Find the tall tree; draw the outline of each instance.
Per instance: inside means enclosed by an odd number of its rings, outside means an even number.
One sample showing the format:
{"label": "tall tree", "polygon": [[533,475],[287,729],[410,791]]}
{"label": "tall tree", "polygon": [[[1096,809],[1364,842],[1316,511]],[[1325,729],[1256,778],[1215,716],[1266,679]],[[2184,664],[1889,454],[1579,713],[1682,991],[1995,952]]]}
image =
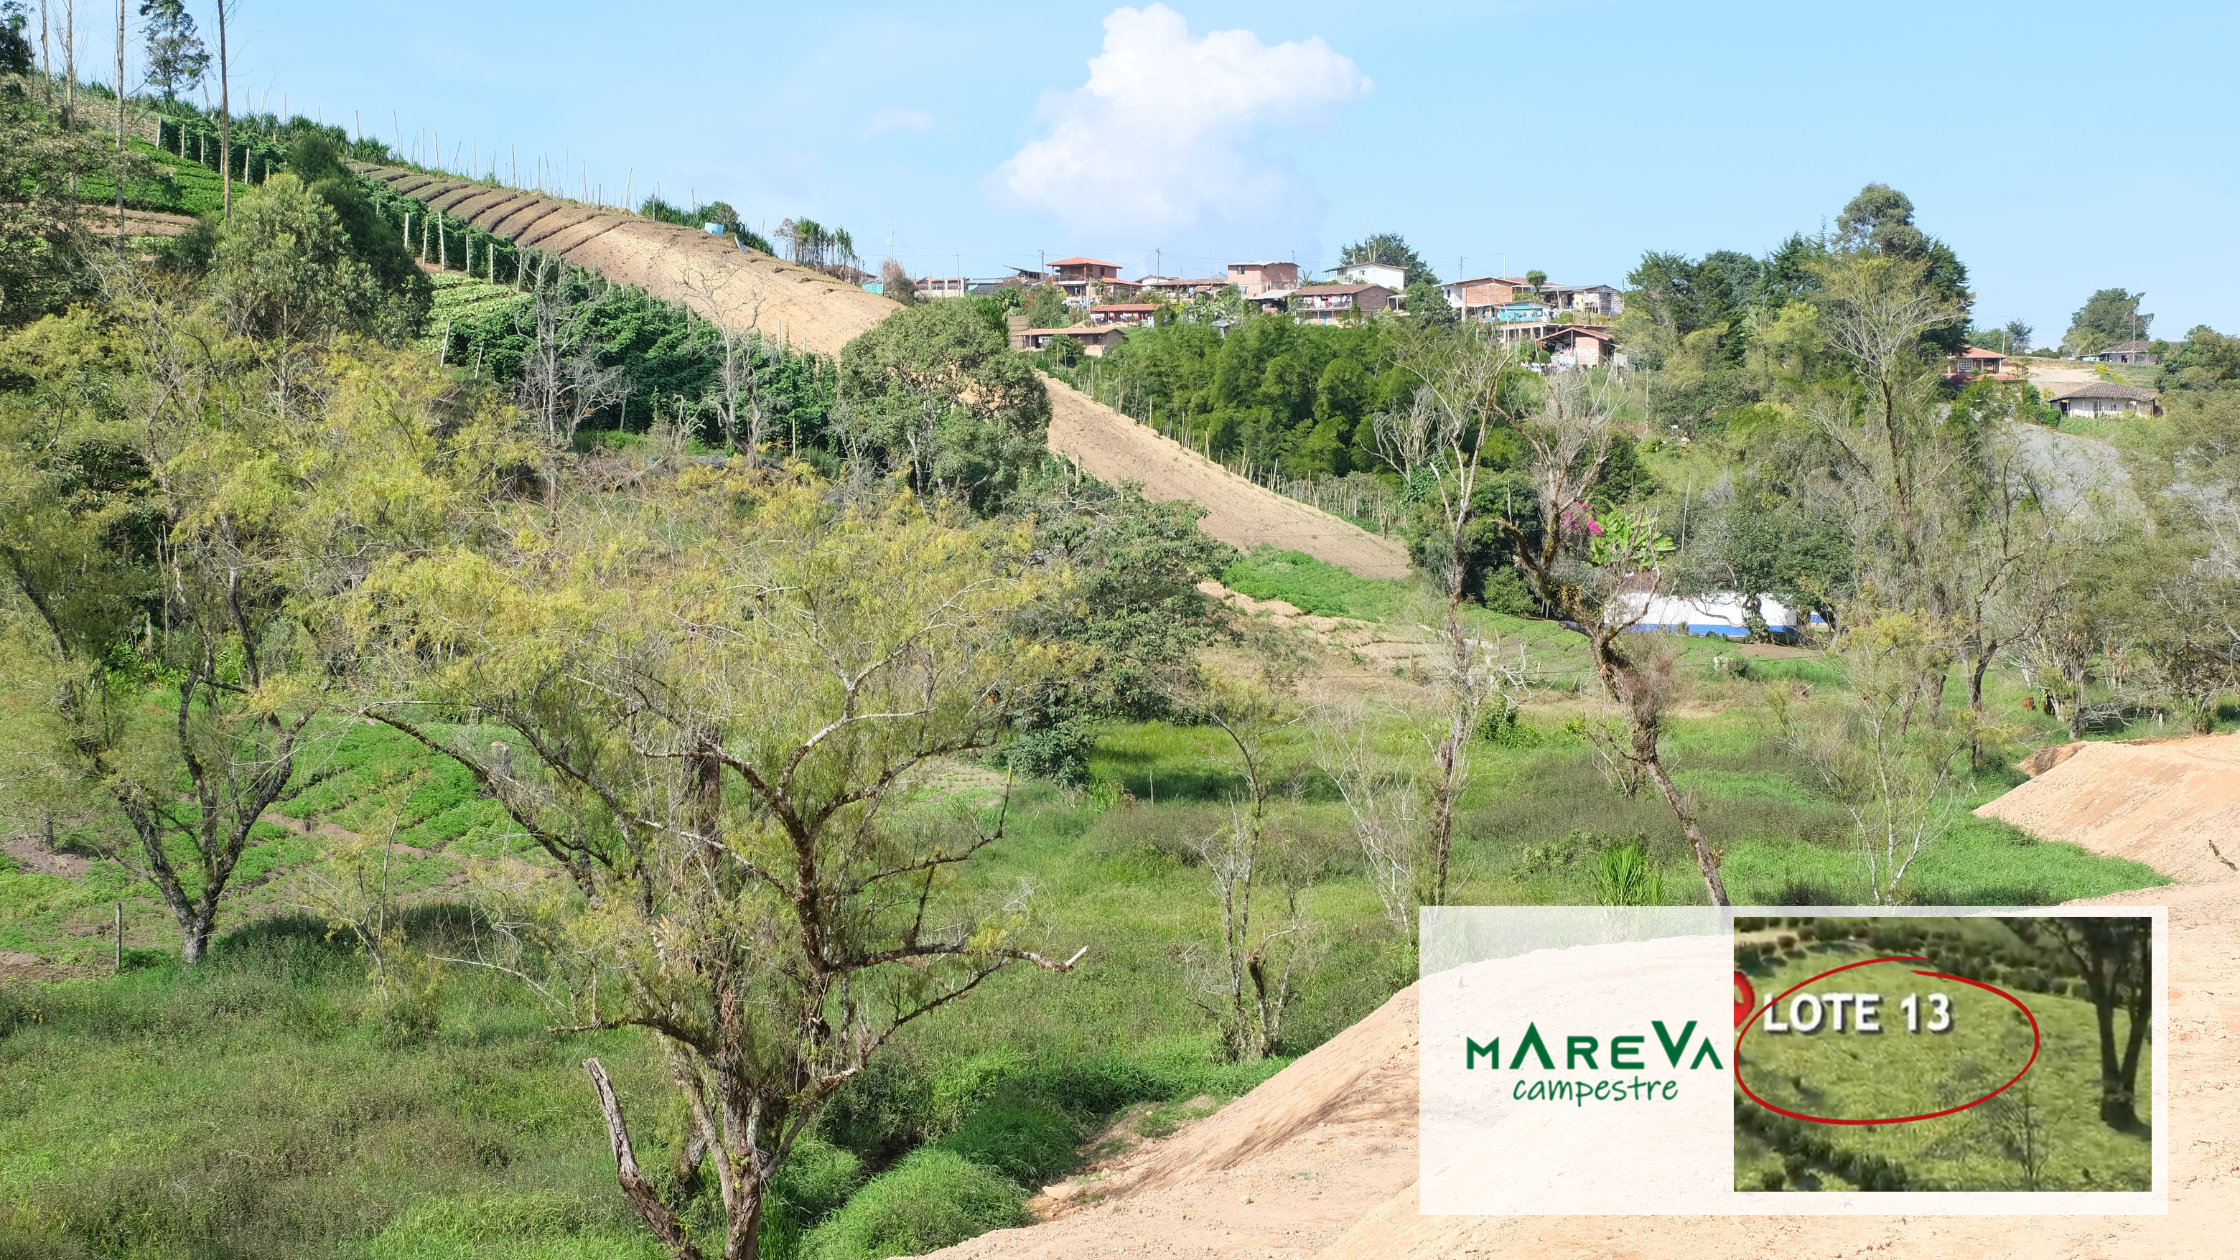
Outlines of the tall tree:
{"label": "tall tree", "polygon": [[182,0],[143,0],[138,12],[144,20],[145,52],[148,67],[147,80],[161,89],[167,102],[174,100],[179,93],[190,91],[200,84],[212,58],[199,36],[195,21]]}
{"label": "tall tree", "polygon": [[8,0],[0,5],[0,75],[30,75],[35,67],[35,62],[28,38],[24,34],[28,21],[28,15],[22,0]]}
{"label": "tall tree", "polygon": [[1956,353],[1964,346],[1967,316],[1974,296],[1967,288],[1967,270],[1949,244],[1926,234],[1914,222],[1915,205],[1901,192],[1881,183],[1870,183],[1848,203],[1837,219],[1838,241],[1854,250],[1869,250],[1885,257],[1923,263],[1926,282],[1939,301],[1955,313],[1952,318],[1922,331],[1922,339],[1947,354]]}
{"label": "tall tree", "polygon": [[1344,247],[1339,258],[1340,267],[1366,263],[1377,263],[1405,268],[1404,287],[1420,284],[1438,285],[1436,273],[1398,233],[1375,233]]}
{"label": "tall tree", "polygon": [[[447,478],[499,444],[485,416],[449,415],[439,437],[431,413],[443,381],[417,360],[315,358],[274,374],[262,349],[229,335],[223,315],[206,304],[178,306],[132,286],[128,272],[112,291],[109,316],[78,314],[14,334],[4,346],[12,374],[32,384],[0,410],[7,545],[0,549],[0,615],[9,639],[0,678],[20,719],[0,728],[0,756],[31,767],[116,861],[153,885],[177,921],[187,965],[208,951],[227,890],[262,815],[289,791],[295,765],[350,651],[320,602],[355,581],[392,546],[415,544],[457,497]],[[304,422],[316,397],[318,423]]]}
{"label": "tall tree", "polygon": [[[497,503],[474,550],[449,550],[391,566],[372,583],[357,624],[371,636],[375,716],[461,761],[572,880],[588,909],[561,921],[536,909],[550,899],[532,886],[487,908],[549,949],[488,960],[515,969],[551,965],[548,992],[567,995],[578,1027],[646,1029],[661,1045],[690,1125],[685,1167],[714,1163],[726,1260],[754,1258],[769,1184],[828,1101],[906,1025],[967,995],[1007,963],[1070,966],[1031,947],[1031,908],[1020,892],[977,893],[958,879],[974,856],[1002,840],[1004,807],[944,814],[924,793],[931,764],[991,747],[1009,722],[1012,703],[1062,664],[1062,655],[1013,634],[1016,618],[1062,589],[1028,564],[1023,531],[962,525],[904,492],[852,504],[813,478],[772,480],[739,467],[688,470],[624,512],[606,497],[565,498],[555,510]],[[643,1221],[677,1260],[703,1255],[677,1212],[639,1172],[624,1111],[592,1059],[622,1188]],[[485,714],[529,754],[513,761],[492,755],[486,736],[420,716],[451,711]]]}
{"label": "tall tree", "polygon": [[2119,342],[2144,339],[2150,335],[2153,315],[2139,310],[2145,294],[2130,292],[2120,287],[2098,290],[2074,313],[2063,339],[2064,346],[2078,354],[2089,354]]}

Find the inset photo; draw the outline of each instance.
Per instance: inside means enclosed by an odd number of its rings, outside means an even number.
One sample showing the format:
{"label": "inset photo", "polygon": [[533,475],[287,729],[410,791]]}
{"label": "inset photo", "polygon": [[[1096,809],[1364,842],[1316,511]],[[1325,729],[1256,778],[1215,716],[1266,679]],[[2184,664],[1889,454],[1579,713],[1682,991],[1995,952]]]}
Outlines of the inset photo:
{"label": "inset photo", "polygon": [[2159,982],[2153,970],[2155,921],[2146,914],[2100,916],[1866,917],[1737,917],[1734,932],[1735,1006],[1734,1189],[1747,1192],[1914,1191],[2148,1191],[2154,1183],[2151,1035]]}

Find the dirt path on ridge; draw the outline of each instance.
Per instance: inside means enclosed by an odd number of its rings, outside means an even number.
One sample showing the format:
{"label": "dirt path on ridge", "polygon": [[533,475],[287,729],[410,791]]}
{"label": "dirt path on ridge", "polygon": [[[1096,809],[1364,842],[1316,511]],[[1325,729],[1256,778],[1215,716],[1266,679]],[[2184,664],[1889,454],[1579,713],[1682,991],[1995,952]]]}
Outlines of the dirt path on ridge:
{"label": "dirt path on ridge", "polygon": [[1200,526],[1208,534],[1247,551],[1263,543],[1304,553],[1367,578],[1400,578],[1409,571],[1406,551],[1398,542],[1375,535],[1347,521],[1253,483],[1059,381],[1045,378],[1053,404],[1048,443],[1052,449],[1103,481],[1137,480],[1151,500],[1193,499],[1210,510]]}
{"label": "dirt path on ridge", "polygon": [[[703,317],[742,330],[751,328],[794,348],[834,356],[852,339],[901,308],[886,297],[688,227],[649,220],[630,213],[394,167],[359,166],[358,172],[455,219],[521,246],[552,253],[619,283],[637,285],[658,298],[682,302]],[[1048,381],[1054,410],[1047,441],[1054,452],[1104,480],[1137,480],[1151,500],[1193,499],[1210,510],[1201,525],[1209,535],[1247,550],[1262,543],[1301,551],[1367,578],[1405,577],[1408,559],[1401,545],[1253,483],[1058,382]]]}

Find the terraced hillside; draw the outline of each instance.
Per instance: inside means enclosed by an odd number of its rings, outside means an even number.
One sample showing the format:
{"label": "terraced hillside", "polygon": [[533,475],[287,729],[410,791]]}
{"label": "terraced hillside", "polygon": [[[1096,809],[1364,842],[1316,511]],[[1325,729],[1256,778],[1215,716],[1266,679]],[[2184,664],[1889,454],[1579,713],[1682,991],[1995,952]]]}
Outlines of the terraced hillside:
{"label": "terraced hillside", "polygon": [[[699,315],[739,329],[752,328],[798,349],[836,356],[846,342],[901,308],[894,302],[823,274],[682,226],[645,219],[629,213],[400,168],[365,166],[360,173],[447,215],[515,244],[549,253],[667,300],[682,301]],[[1139,482],[1152,500],[1192,499],[1209,509],[1201,528],[1214,537],[1248,551],[1261,543],[1303,552],[1367,578],[1399,578],[1408,572],[1407,554],[1398,543],[1251,482],[1061,383],[1049,381],[1054,411],[1047,441],[1056,453],[1103,480]]]}

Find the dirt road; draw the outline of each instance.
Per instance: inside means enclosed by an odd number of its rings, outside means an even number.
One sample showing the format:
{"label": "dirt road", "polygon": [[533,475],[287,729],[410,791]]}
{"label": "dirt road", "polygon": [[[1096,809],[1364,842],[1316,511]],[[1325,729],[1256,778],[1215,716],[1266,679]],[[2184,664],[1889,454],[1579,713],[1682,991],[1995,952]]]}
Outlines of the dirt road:
{"label": "dirt road", "polygon": [[1367,578],[1399,578],[1408,572],[1407,554],[1400,544],[1245,479],[1058,381],[1047,379],[1053,410],[1048,439],[1052,449],[1100,479],[1138,481],[1152,500],[1192,499],[1210,509],[1200,527],[1212,536],[1245,550],[1264,544],[1299,551]]}

